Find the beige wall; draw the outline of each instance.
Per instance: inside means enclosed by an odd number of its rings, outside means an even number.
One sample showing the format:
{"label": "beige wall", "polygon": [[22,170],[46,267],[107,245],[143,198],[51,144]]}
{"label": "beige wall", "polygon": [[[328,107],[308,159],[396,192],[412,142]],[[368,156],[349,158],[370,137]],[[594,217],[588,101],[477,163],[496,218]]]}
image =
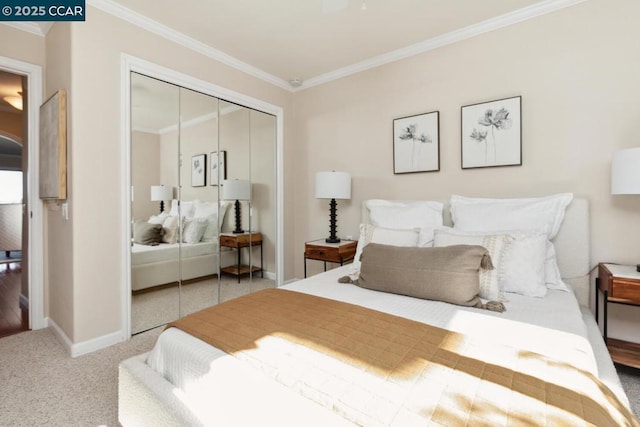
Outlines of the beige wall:
{"label": "beige wall", "polygon": [[[353,200],[338,202],[338,235],[357,234],[361,202],[367,198],[446,199],[453,193],[471,196],[537,196],[566,191],[587,197],[591,201],[592,265],[603,261],[640,263],[640,239],[624,237],[640,235],[640,197],[610,195],[610,160],[615,149],[640,145],[637,132],[640,115],[640,50],[637,43],[640,33],[636,20],[640,13],[640,2],[629,0],[593,0],[563,10],[295,94],[296,127],[295,136],[295,269],[297,277],[302,277],[302,250],[304,241],[328,235],[328,208],[325,200],[314,200],[314,173],[323,170],[344,170],[352,173]],[[462,170],[460,164],[460,106],[516,95],[522,95],[523,166],[467,170]],[[440,110],[441,172],[394,175],[392,159],[392,119],[435,110]],[[629,328],[640,321],[640,310],[617,306],[611,308],[611,336],[622,333],[615,323],[616,317],[627,316]]]}
{"label": "beige wall", "polygon": [[122,189],[120,163],[120,117],[121,111],[120,84],[121,53],[127,53],[212,83],[283,107],[286,115],[290,110],[292,94],[275,87],[147,32],[89,6],[87,15],[88,23],[72,24],[73,78],[73,137],[71,142],[73,154],[73,173],[74,275],[72,280],[74,292],[74,342],[81,342],[121,330],[122,312],[121,300],[122,254],[122,241],[112,237],[121,230]]}
{"label": "beige wall", "polygon": [[[131,182],[133,189],[132,220],[148,219],[152,215],[157,215],[159,212],[159,202],[150,200],[150,187],[153,185],[160,185],[160,141],[159,135],[146,132],[133,131],[131,138]],[[170,201],[165,201],[165,209],[168,210],[170,206]]]}
{"label": "beige wall", "polygon": [[[73,180],[76,174],[72,167],[67,167],[67,194],[69,203],[69,220],[65,220],[62,216],[59,203],[51,201],[45,203],[45,272],[44,276],[45,288],[45,307],[48,307],[48,317],[56,323],[70,339],[74,336],[75,326],[75,310],[77,306],[73,285],[75,258],[73,241],[74,225],[74,191]],[[71,26],[67,23],[55,23],[46,37],[46,55],[49,59],[45,68],[44,99],[47,99],[58,90],[67,90],[67,159],[68,165],[72,165],[74,157],[74,146],[68,143],[73,140],[74,135],[73,122],[74,124],[73,112],[76,104],[72,87],[72,68]]]}
{"label": "beige wall", "polygon": [[44,38],[39,36],[4,25],[0,25],[0,40],[4,41],[0,45],[0,55],[13,59],[41,66],[45,66],[45,42]]}

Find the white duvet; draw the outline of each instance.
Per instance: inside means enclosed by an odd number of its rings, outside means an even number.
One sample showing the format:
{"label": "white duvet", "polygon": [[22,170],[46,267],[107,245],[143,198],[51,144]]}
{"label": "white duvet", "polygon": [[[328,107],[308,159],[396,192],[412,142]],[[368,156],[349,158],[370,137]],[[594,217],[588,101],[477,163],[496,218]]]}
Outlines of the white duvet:
{"label": "white duvet", "polygon": [[[573,294],[568,292],[550,290],[545,298],[532,298],[508,293],[507,312],[500,313],[367,290],[353,285],[337,283],[337,279],[350,271],[346,266],[282,287],[286,289],[302,292],[355,304],[462,333],[471,334],[484,340],[494,340],[561,360],[598,375],[596,363],[579,306]],[[275,415],[281,425],[287,425],[278,409],[283,401],[289,402],[284,408],[294,407],[304,412],[306,420],[314,420],[316,425],[337,425],[345,422],[304,398],[297,395],[231,356],[175,328],[171,328],[161,334],[155,346],[146,359],[146,364],[173,385],[175,395],[187,406],[198,419],[228,422],[224,417],[233,414],[234,425],[241,425],[256,416],[255,422]],[[230,376],[231,369],[237,369],[238,373]],[[295,416],[289,425],[295,425]]]}

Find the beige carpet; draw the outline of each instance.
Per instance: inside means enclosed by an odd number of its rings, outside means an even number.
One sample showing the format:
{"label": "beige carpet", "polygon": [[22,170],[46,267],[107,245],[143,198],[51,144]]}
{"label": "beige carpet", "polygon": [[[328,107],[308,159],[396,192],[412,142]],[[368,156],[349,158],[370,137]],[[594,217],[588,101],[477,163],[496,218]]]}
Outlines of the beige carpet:
{"label": "beige carpet", "polygon": [[[128,342],[73,359],[69,357],[50,329],[26,332],[0,339],[0,426],[117,426],[117,367],[120,361],[151,349],[162,328],[158,328],[135,336]],[[621,378],[636,415],[640,415],[640,369],[620,368]]]}

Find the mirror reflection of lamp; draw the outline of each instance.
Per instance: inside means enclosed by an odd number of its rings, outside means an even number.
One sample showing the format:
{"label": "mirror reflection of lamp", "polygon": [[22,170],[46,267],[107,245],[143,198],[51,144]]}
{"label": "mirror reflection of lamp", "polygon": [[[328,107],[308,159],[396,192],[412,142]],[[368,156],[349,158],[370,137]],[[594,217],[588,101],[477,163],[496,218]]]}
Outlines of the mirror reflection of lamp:
{"label": "mirror reflection of lamp", "polygon": [[336,225],[337,219],[336,208],[337,206],[336,199],[342,199],[346,200],[351,199],[351,175],[347,172],[326,171],[328,172],[316,172],[316,178],[315,197],[319,199],[330,199],[330,237],[324,240],[328,243],[340,243],[341,240],[336,236]]}
{"label": "mirror reflection of lamp", "polygon": [[160,213],[164,212],[164,200],[171,200],[173,197],[173,186],[156,185],[152,185],[151,188],[151,201],[160,201]]}
{"label": "mirror reflection of lamp", "polygon": [[[614,153],[611,169],[611,194],[616,195],[636,195],[640,194],[640,147],[623,149]],[[636,270],[640,273],[640,264],[636,264]]]}
{"label": "mirror reflection of lamp", "polygon": [[244,233],[241,224],[241,209],[240,200],[251,201],[251,183],[249,180],[233,179],[231,180],[224,180],[222,184],[222,198],[226,200],[235,200],[235,228],[233,231],[234,234],[239,234]]}

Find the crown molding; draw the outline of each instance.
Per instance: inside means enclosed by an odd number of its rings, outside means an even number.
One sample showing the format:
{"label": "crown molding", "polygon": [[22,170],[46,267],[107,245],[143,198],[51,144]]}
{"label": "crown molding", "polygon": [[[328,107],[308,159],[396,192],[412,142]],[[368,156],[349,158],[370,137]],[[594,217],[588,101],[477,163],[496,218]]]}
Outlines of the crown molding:
{"label": "crown molding", "polygon": [[511,25],[584,2],[589,0],[548,0],[505,14],[501,15],[461,29],[457,30],[381,55],[305,80],[301,86],[293,89],[295,92],[319,85],[393,62],[433,50],[451,44]]}
{"label": "crown molding", "polygon": [[148,31],[220,62],[266,82],[286,90],[291,91],[291,87],[288,82],[240,60],[236,58],[155,21],[124,7],[112,0],[87,0],[86,3],[90,5]]}
{"label": "crown molding", "polygon": [[[423,53],[533,18],[588,1],[589,0],[548,0],[457,30],[381,55],[307,79],[298,87],[292,87],[289,82],[242,61],[236,58],[122,6],[113,0],[86,0],[86,3],[103,11],[164,38],[266,82],[288,91],[295,92],[303,90],[403,59]],[[52,22],[0,22],[6,25],[44,37],[52,26]]]}
{"label": "crown molding", "polygon": [[43,32],[42,27],[37,22],[17,21],[4,21],[0,23],[29,33],[42,37],[46,36],[46,32]]}

